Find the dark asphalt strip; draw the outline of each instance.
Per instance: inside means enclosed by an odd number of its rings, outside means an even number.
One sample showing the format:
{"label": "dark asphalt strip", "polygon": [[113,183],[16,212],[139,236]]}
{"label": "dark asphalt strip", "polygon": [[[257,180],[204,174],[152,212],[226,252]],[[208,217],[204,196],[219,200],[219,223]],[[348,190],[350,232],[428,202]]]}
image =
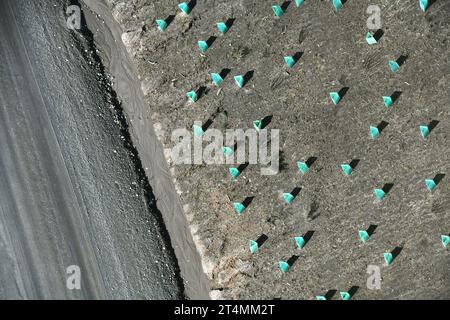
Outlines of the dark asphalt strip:
{"label": "dark asphalt strip", "polygon": [[[182,297],[181,281],[159,215],[152,206],[151,189],[139,173],[140,167],[139,159],[131,143],[127,141],[127,127],[118,120],[121,116],[114,93],[108,86],[105,72],[95,55],[95,48],[90,46],[88,39],[73,34],[66,28],[64,12],[68,2],[50,1],[2,0],[0,4],[0,49],[3,59],[0,72],[0,299],[166,299]],[[66,267],[77,264],[81,270],[81,290],[69,290],[66,285]]]}

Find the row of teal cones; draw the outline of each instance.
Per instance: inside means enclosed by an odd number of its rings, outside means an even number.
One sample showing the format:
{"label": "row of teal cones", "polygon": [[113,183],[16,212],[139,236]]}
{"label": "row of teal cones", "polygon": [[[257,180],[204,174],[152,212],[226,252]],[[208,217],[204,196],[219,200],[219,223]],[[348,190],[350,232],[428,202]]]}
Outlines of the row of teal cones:
{"label": "row of teal cones", "polygon": [[[382,129],[380,126],[370,126],[369,129],[370,133],[370,137],[374,140],[380,136]],[[424,140],[429,136],[431,131],[430,127],[427,125],[420,125],[419,128],[420,134]],[[193,125],[194,135],[199,138],[205,134],[205,132],[201,126],[197,125]],[[263,127],[263,123],[262,119],[253,121],[253,125],[256,131],[261,131]],[[224,154],[227,155],[231,154],[232,152],[229,147],[224,147]],[[196,92],[191,92],[187,94],[194,99],[198,98]]]}
{"label": "row of teal cones", "polygon": [[[340,167],[344,175],[348,176],[352,174],[354,169],[352,165],[347,163],[345,164],[341,164]],[[432,179],[425,179],[425,185],[427,189],[431,192],[435,189],[437,185],[436,178]],[[232,178],[236,179],[242,173],[238,166],[229,168],[229,172]],[[309,166],[304,162],[297,162],[297,166],[300,172],[304,174],[309,171]],[[381,200],[386,196],[386,192],[382,189],[374,189],[374,193],[377,199]],[[283,193],[283,198],[287,204],[291,204],[296,197],[290,193]],[[228,147],[224,147],[224,153],[230,155],[233,151]]]}
{"label": "row of teal cones", "polygon": [[[178,3],[178,7],[184,14],[189,15],[191,11],[191,7],[187,2],[183,2],[179,4]],[[280,5],[272,4],[272,9],[276,17],[281,17],[285,10]],[[162,19],[156,19],[156,23],[159,29],[163,31],[167,28],[168,24],[166,20]],[[228,31],[228,27],[225,22],[220,22],[216,25],[220,33],[224,34]],[[342,8],[344,4],[342,0],[332,0],[332,4],[335,10],[338,11]],[[429,5],[429,0],[419,0],[419,4],[421,9],[425,12]],[[296,7],[300,7],[306,0],[294,0]],[[203,41],[202,46],[206,51],[208,47],[203,45],[207,43]],[[369,40],[372,42],[374,39]],[[200,40],[199,42],[199,48],[200,46]],[[369,44],[376,43],[374,42]]]}
{"label": "row of teal cones", "polygon": [[[178,4],[178,7],[184,14],[189,15],[191,11],[191,5],[185,2],[181,2],[183,3]],[[168,27],[168,23],[166,19],[156,19],[156,23],[159,29],[159,30],[163,31]],[[221,34],[225,34],[228,30],[228,25],[224,22],[220,22],[216,24],[216,26],[218,30]]]}
{"label": "row of teal cones", "polygon": [[[399,94],[399,92],[395,92],[393,95],[389,96],[382,96],[382,98],[383,102],[386,107],[386,108],[390,108],[394,103],[396,98],[395,95]],[[342,98],[343,98],[343,94],[342,94],[339,92],[330,92],[330,98],[334,105],[338,105]]]}
{"label": "row of teal cones", "polygon": [[[382,188],[375,188],[373,191],[374,195],[377,200],[383,200],[386,196],[388,192]],[[287,192],[282,194],[282,197],[285,203],[290,204],[296,199],[297,195],[292,192]],[[233,206],[237,214],[240,215],[247,209],[247,206],[241,202],[233,202]],[[425,185],[428,191],[432,192],[437,186],[435,179],[425,179]],[[237,168],[230,168],[230,173],[233,175],[238,176],[240,173]]]}
{"label": "row of teal cones", "polygon": [[[220,73],[215,73],[213,72],[210,74],[212,83],[216,86],[221,86],[224,80],[224,79]],[[240,88],[243,88],[246,82],[245,75],[240,74],[235,76],[234,77],[235,84]],[[296,63],[296,59],[292,56],[288,56],[284,57],[285,62],[288,67],[292,67]],[[191,91],[186,94],[189,99],[193,102],[196,102],[198,99],[198,95],[196,91]]]}
{"label": "row of teal cones", "polygon": [[[272,4],[272,9],[276,17],[281,17],[284,13],[286,9],[287,8],[283,8],[279,5],[274,4],[273,6]],[[294,0],[294,2],[297,8],[301,6],[305,1],[306,0]]]}
{"label": "row of teal cones", "polygon": [[[228,32],[229,28],[228,24],[225,22],[218,22],[217,24],[216,22],[216,27],[220,34],[223,35]],[[201,53],[206,53],[210,47],[210,44],[207,42],[209,41],[199,40],[197,43],[198,46]]]}
{"label": "row of teal cones", "polygon": [[[349,292],[344,292],[343,291],[339,292],[340,294],[341,300],[350,300],[352,296]],[[317,295],[316,298],[316,300],[328,300],[326,296],[321,295]]]}
{"label": "row of teal cones", "polygon": [[[429,136],[429,135],[431,131],[430,127],[427,125],[420,125],[419,128],[420,134],[424,140],[425,139]],[[370,135],[373,140],[377,139],[380,135],[381,131],[379,127],[371,126],[370,127]]]}
{"label": "row of teal cones", "polygon": [[[359,239],[364,243],[368,243],[370,236],[369,231],[365,230],[359,230],[358,233]],[[306,241],[304,236],[298,236],[294,238],[297,249],[303,249],[307,241]],[[258,242],[250,239],[249,244],[249,250],[251,254],[255,253],[260,249]],[[383,254],[386,265],[390,265],[394,259],[394,254],[391,252],[387,252]],[[450,245],[450,235],[441,235],[441,242],[444,248],[448,248]],[[279,262],[280,268],[283,273],[287,272],[290,266],[287,262],[281,261]]]}
{"label": "row of teal cones", "polygon": [[[286,9],[279,5],[275,4],[273,6],[272,4],[272,9],[276,17],[281,17],[284,13]],[[335,10],[338,11],[342,8],[343,4],[344,3],[340,0],[333,0],[332,3]],[[301,7],[304,4],[305,0],[294,0],[294,2],[297,8]]]}
{"label": "row of teal cones", "polygon": [[[297,249],[303,249],[307,242],[304,236],[296,236],[298,237],[294,237],[294,239]],[[258,242],[253,240],[250,240],[249,243],[249,249],[251,254],[252,254],[256,253],[259,249],[260,248]],[[282,272],[285,272],[290,268],[282,268],[285,270]]]}
{"label": "row of teal cones", "polygon": [[[185,2],[181,2],[183,3],[178,4],[178,8],[185,14],[187,15],[190,14],[191,10],[191,6],[187,3]],[[159,30],[163,31],[168,28],[168,23],[166,19],[156,19],[156,21],[155,22],[158,27]]]}
{"label": "row of teal cones", "polygon": [[[168,26],[168,24],[167,20],[163,19],[156,19],[155,22],[159,30],[162,31],[166,30]],[[225,22],[218,22],[217,24],[216,22],[216,27],[218,30],[220,34],[225,34],[228,30],[229,28]],[[209,45],[204,41],[198,41],[198,44],[201,51],[204,52],[209,48]]]}
{"label": "row of teal cones", "polygon": [[[331,100],[334,105],[338,105],[344,95],[339,92],[330,92],[329,96]],[[384,104],[386,108],[390,108],[394,104],[395,100],[394,95],[398,93],[396,92],[391,96],[383,96],[382,99]],[[211,73],[211,80],[214,85],[219,86],[223,83],[224,79],[219,73]],[[245,75],[236,75],[234,77],[235,83],[239,88],[243,88],[245,84]],[[189,91],[186,95],[192,102],[196,102],[198,100],[198,96],[197,91]],[[292,59],[295,64],[295,60],[293,57],[289,56],[284,59]]]}
{"label": "row of teal cones", "polygon": [[[343,6],[346,1],[344,0],[332,0],[332,4],[334,9],[336,12],[340,10]],[[281,6],[277,5],[272,5],[272,8],[274,12],[275,16],[280,17],[282,16],[285,10]],[[425,12],[429,5],[429,0],[419,0],[419,5],[422,11]],[[296,0],[294,1],[297,7],[299,7],[306,1],[304,0]]]}
{"label": "row of teal cones", "polygon": [[[199,138],[205,134],[205,131],[201,126],[197,125],[194,124],[193,127],[194,135]],[[257,132],[260,132],[263,128],[263,119],[258,119],[260,120],[256,120],[253,122],[253,126]],[[224,155],[228,156],[232,154],[233,154],[233,150],[229,147],[224,147],[222,148]]]}
{"label": "row of teal cones", "polygon": [[[222,76],[220,74],[216,73],[211,73],[211,78],[214,85],[219,86],[221,85],[224,80]],[[245,84],[245,79],[244,75],[235,75],[234,78],[236,84],[239,88],[243,88]],[[198,101],[199,96],[197,91],[189,91],[186,95],[190,100],[190,101],[194,103]]]}

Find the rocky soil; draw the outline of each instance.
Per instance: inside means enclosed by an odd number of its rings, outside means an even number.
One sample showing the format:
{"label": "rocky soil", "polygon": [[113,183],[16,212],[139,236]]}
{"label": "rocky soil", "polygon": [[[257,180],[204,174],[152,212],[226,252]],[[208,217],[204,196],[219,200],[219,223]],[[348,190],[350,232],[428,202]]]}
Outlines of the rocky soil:
{"label": "rocky soil", "polygon": [[[172,165],[172,170],[206,274],[212,282],[212,298],[253,299],[311,299],[330,290],[346,291],[353,286],[359,287],[353,299],[450,299],[450,255],[440,242],[441,235],[450,233],[450,193],[448,176],[450,167],[449,55],[450,1],[435,0],[424,14],[415,0],[348,0],[337,14],[329,1],[308,0],[298,9],[292,1],[280,18],[275,18],[271,8],[272,1],[248,0],[224,0],[198,1],[189,15],[182,14],[173,0],[107,0],[113,15],[125,31],[121,37],[137,68],[148,109],[147,123],[153,123],[165,148],[172,148],[171,133],[178,128],[191,129],[194,122],[215,118],[210,129],[250,129],[254,120],[272,116],[268,129],[280,129],[280,171],[277,175],[261,176],[260,165],[249,165],[236,180],[231,179],[227,165]],[[370,46],[365,41],[368,5],[378,5],[381,9],[383,35],[377,44]],[[382,281],[380,290],[369,290],[366,286],[368,265],[380,265]],[[255,198],[240,217],[234,211],[231,201],[241,201],[248,196]],[[247,242],[263,234],[268,238],[257,253],[250,255]],[[231,70],[219,88],[211,83],[210,74],[227,68]],[[421,138],[418,126],[435,120],[439,122],[426,140]],[[253,71],[253,76],[243,88],[236,87],[232,76]],[[371,140],[368,126],[376,126],[384,120],[388,124],[377,140]],[[427,190],[423,181],[438,174],[445,175],[433,192]],[[205,85],[205,92],[196,103],[189,102],[185,93]],[[368,242],[364,244],[358,239],[358,230],[366,230],[371,225],[378,226]],[[307,174],[301,175],[295,162],[317,157]],[[311,238],[302,250],[296,250],[294,237],[303,235],[314,230]],[[329,92],[349,88],[337,107],[331,103]],[[344,176],[339,165],[358,159],[358,163],[351,176]],[[296,188],[302,188],[291,205],[284,204],[281,195]],[[387,63],[404,55],[406,60],[397,73],[391,73]],[[206,54],[200,54],[196,41],[216,37]],[[235,19],[228,32],[222,36],[216,29],[216,22]],[[289,69],[283,62],[283,56],[303,53],[293,68]],[[402,92],[391,108],[384,107],[382,96],[389,96],[396,91]],[[280,272],[278,261],[298,256],[287,273]],[[373,189],[394,185],[382,201],[374,198]],[[391,266],[385,266],[383,254],[402,247]],[[163,33],[155,26],[155,19],[173,20]]]}

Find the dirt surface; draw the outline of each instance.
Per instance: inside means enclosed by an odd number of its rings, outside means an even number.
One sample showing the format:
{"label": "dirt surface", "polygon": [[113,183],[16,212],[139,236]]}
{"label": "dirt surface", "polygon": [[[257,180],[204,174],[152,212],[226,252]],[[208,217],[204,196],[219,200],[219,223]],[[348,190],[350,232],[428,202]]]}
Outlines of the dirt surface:
{"label": "dirt surface", "polygon": [[182,208],[179,197],[174,187],[167,163],[165,159],[162,145],[159,141],[152,124],[148,121],[147,117],[149,110],[148,106],[145,102],[135,68],[121,40],[122,31],[119,25],[114,19],[105,1],[93,0],[84,0],[82,9],[85,14],[87,26],[93,32],[93,38],[101,60],[112,80],[112,86],[119,98],[125,115],[129,133],[138,153],[138,157],[148,179],[155,198],[155,205],[159,211],[170,236],[170,243],[176,255],[186,297],[190,299],[208,299],[210,287],[208,280],[202,269],[200,257],[192,238],[187,220]]}
{"label": "dirt surface", "polygon": [[[205,121],[213,114],[227,115],[216,118],[210,128],[223,129],[251,128],[253,121],[268,116],[274,116],[267,129],[280,129],[281,172],[272,176],[261,176],[259,165],[251,165],[233,182],[225,165],[175,165],[172,170],[206,272],[213,284],[212,298],[254,298],[311,299],[330,290],[346,291],[353,286],[360,287],[353,299],[450,299],[450,255],[440,242],[440,235],[450,233],[450,192],[448,179],[450,164],[449,57],[450,1],[436,0],[424,14],[419,8],[418,1],[364,0],[348,0],[337,14],[329,1],[307,1],[298,9],[291,2],[282,18],[275,18],[271,9],[272,1],[246,0],[198,1],[190,15],[184,15],[177,9],[177,1],[108,0],[113,14],[124,30],[122,39],[136,65],[149,111],[146,121],[153,122],[165,147],[172,148],[171,133],[176,128],[191,128],[194,121]],[[383,35],[376,45],[369,46],[365,40],[368,5],[380,5]],[[369,290],[366,286],[368,265],[380,265],[382,281],[380,290]],[[255,197],[241,217],[235,214],[231,201],[240,201],[249,196]],[[255,255],[248,253],[248,241],[257,239],[263,233],[269,238]],[[218,72],[229,67],[230,72],[220,87],[212,85],[209,72]],[[235,84],[232,76],[254,70],[253,78],[240,90]],[[309,172],[301,176],[295,161],[304,161],[310,157],[318,157]],[[206,85],[206,93],[194,104],[189,102],[185,93]],[[424,180],[438,174],[446,174],[432,193],[426,190]],[[297,251],[293,237],[315,231],[304,249]],[[425,141],[420,137],[419,126],[434,120],[439,122]],[[369,136],[369,126],[376,126],[383,120],[389,124],[374,142]],[[351,176],[344,176],[338,165],[356,159],[360,160]],[[284,204],[280,195],[297,187],[302,189],[291,205]],[[358,230],[366,230],[371,224],[378,227],[365,245],[358,239]],[[236,19],[226,35],[219,34],[214,24],[231,18]],[[390,267],[384,265],[383,253],[393,251],[397,246],[403,248]],[[394,185],[383,200],[376,200],[372,190],[390,183]],[[397,60],[402,54],[408,58],[396,74],[389,71],[388,60]],[[348,91],[336,107],[331,102],[328,93],[348,87]],[[289,69],[284,65],[283,56],[303,52],[295,67]],[[206,40],[211,36],[218,37],[203,56],[197,46],[197,40]],[[284,275],[278,267],[278,260],[287,260],[295,254],[299,257]],[[164,33],[157,29],[153,21],[171,16],[176,15]],[[382,96],[390,96],[395,90],[402,93],[391,109],[384,106]]]}

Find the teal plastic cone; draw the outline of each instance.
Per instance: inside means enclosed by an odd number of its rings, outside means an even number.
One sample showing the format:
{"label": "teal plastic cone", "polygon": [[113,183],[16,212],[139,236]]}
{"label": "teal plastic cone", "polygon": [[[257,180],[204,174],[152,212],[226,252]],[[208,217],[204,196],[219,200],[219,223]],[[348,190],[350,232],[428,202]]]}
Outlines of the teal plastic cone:
{"label": "teal plastic cone", "polygon": [[272,9],[275,15],[275,16],[280,17],[284,14],[282,13],[284,13],[282,8],[278,5],[272,5]]}
{"label": "teal plastic cone", "polygon": [[342,7],[343,5],[341,0],[333,0],[332,3],[335,10],[335,11],[339,11]]}
{"label": "teal plastic cone", "polygon": [[297,162],[297,166],[300,171],[304,174],[306,174],[309,170],[309,166],[304,162]]}
{"label": "teal plastic cone", "polygon": [[232,148],[228,147],[222,147],[223,154],[226,156],[229,156],[233,154],[233,152]]}
{"label": "teal plastic cone", "polygon": [[304,247],[306,243],[303,237],[296,237],[294,238],[298,249],[302,249]]}
{"label": "teal plastic cone", "polygon": [[262,128],[262,121],[260,120],[255,120],[253,123],[254,128],[259,132]]}
{"label": "teal plastic cone", "polygon": [[242,88],[243,87],[245,83],[244,78],[242,75],[238,75],[234,77],[235,82],[239,88]]}
{"label": "teal plastic cone", "polygon": [[179,4],[178,5],[179,8],[183,13],[188,14],[190,13],[190,8],[188,4],[184,2]]}
{"label": "teal plastic cone", "polygon": [[209,49],[209,46],[206,41],[201,40],[199,41],[198,42],[198,46],[201,52],[204,53]]}
{"label": "teal plastic cone", "polygon": [[429,4],[429,0],[419,0],[419,4],[422,11],[425,12],[427,9]]}
{"label": "teal plastic cone", "polygon": [[383,101],[386,107],[389,108],[391,107],[393,103],[393,99],[389,96],[383,96]]}
{"label": "teal plastic cone", "polygon": [[225,22],[220,22],[216,24],[217,28],[220,33],[224,34],[228,31],[228,27]]}
{"label": "teal plastic cone", "polygon": [[421,125],[420,128],[420,132],[423,139],[426,139],[430,132],[429,127],[425,125]]}
{"label": "teal plastic cone", "polygon": [[295,59],[291,56],[285,56],[284,59],[284,61],[289,68],[292,68],[295,64]]}
{"label": "teal plastic cone", "polygon": [[259,247],[257,242],[253,240],[250,240],[249,243],[249,249],[251,254],[253,254],[258,251]]}
{"label": "teal plastic cone", "polygon": [[157,27],[158,25],[159,30],[164,31],[167,27],[168,25],[166,21],[165,20],[157,19],[156,21]]}
{"label": "teal plastic cone", "polygon": [[306,0],[295,0],[295,3],[296,7],[300,7],[304,2]]}
{"label": "teal plastic cone", "polygon": [[234,178],[236,178],[240,175],[240,171],[236,168],[232,167],[233,168],[229,168],[230,175]]}
{"label": "teal plastic cone", "polygon": [[374,36],[371,32],[368,32],[366,36],[366,42],[370,45],[376,44],[377,42],[377,41]]}
{"label": "teal plastic cone", "polygon": [[381,189],[374,189],[374,192],[375,196],[378,200],[382,200],[385,197],[386,193]]}
{"label": "teal plastic cone", "polygon": [[290,267],[288,263],[283,261],[280,261],[279,264],[279,266],[282,272],[285,273],[289,270]]}
{"label": "teal plastic cone", "polygon": [[450,236],[448,235],[441,235],[441,241],[444,247],[444,248],[448,248],[450,244]]}
{"label": "teal plastic cone", "polygon": [[390,70],[394,73],[397,72],[400,67],[400,66],[396,61],[390,60],[389,63]]}
{"label": "teal plastic cone", "polygon": [[341,166],[342,170],[345,175],[349,175],[351,174],[353,170],[351,166],[348,164],[342,164]]}
{"label": "teal plastic cone", "polygon": [[341,299],[344,300],[349,300],[351,299],[351,295],[347,292],[340,292]]}
{"label": "teal plastic cone", "polygon": [[195,91],[191,91],[186,94],[186,95],[192,102],[196,102],[197,100],[197,95]]}
{"label": "teal plastic cone", "polygon": [[204,131],[201,126],[195,125],[193,125],[194,135],[199,138],[204,134]]}
{"label": "teal plastic cone", "polygon": [[365,243],[369,240],[370,237],[367,231],[363,230],[359,230],[358,232],[360,240]]}
{"label": "teal plastic cone", "polygon": [[317,295],[316,298],[316,300],[327,300],[325,296],[319,295]]}
{"label": "teal plastic cone", "polygon": [[283,198],[286,203],[291,204],[295,198],[291,193],[283,193]]}
{"label": "teal plastic cone", "polygon": [[330,97],[334,105],[337,105],[340,101],[341,98],[338,92],[331,92],[330,95]]}
{"label": "teal plastic cone", "polygon": [[394,258],[393,257],[392,253],[384,253],[384,259],[387,266],[389,266],[392,262]]}
{"label": "teal plastic cone", "polygon": [[238,214],[242,214],[245,209],[245,207],[242,203],[238,203],[237,202],[233,203],[233,205],[235,210]]}
{"label": "teal plastic cone", "polygon": [[380,134],[379,129],[376,127],[370,126],[370,134],[372,139],[375,140]]}
{"label": "teal plastic cone", "polygon": [[431,192],[435,189],[437,185],[436,184],[434,180],[432,179],[426,179],[425,182],[427,189]]}
{"label": "teal plastic cone", "polygon": [[215,73],[211,73],[211,77],[212,81],[216,86],[220,86],[223,81],[223,79],[220,75],[220,74]]}

